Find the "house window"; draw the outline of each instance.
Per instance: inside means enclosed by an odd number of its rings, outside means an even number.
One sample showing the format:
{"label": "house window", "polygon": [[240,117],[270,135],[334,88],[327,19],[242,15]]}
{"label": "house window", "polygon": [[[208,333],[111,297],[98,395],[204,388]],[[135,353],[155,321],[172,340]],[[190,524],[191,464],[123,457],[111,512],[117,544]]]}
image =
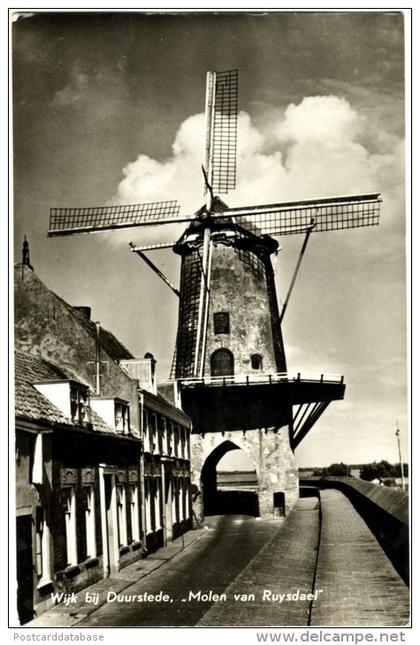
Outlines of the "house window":
{"label": "house window", "polygon": [[177,457],[179,456],[179,446],[180,434],[179,436],[180,431],[179,427],[176,425],[174,425],[173,438],[174,452],[174,456]]}
{"label": "house window", "polygon": [[148,423],[149,433],[149,447],[151,453],[155,452],[157,439],[156,435],[157,433],[157,415],[149,411],[149,419]]}
{"label": "house window", "polygon": [[95,498],[93,485],[83,486],[83,491],[85,498],[85,515],[86,537],[86,543],[87,557],[96,557],[96,549],[95,526]]}
{"label": "house window", "polygon": [[30,482],[34,484],[43,484],[43,469],[44,465],[43,452],[43,433],[39,432],[32,441],[30,456],[31,471],[30,476]]}
{"label": "house window", "polygon": [[43,559],[42,546],[44,527],[44,510],[41,506],[36,509],[36,534],[35,547],[36,555],[35,564],[36,574],[40,577],[42,577],[43,571]]}
{"label": "house window", "polygon": [[37,587],[39,588],[51,582],[50,574],[50,534],[46,519],[46,510],[42,507],[36,507],[35,526],[36,531],[35,538],[35,570],[39,579]]}
{"label": "house window", "polygon": [[181,426],[180,429],[181,452],[181,454],[180,455],[182,459],[185,459],[186,457],[185,451],[186,439],[186,430],[185,428]]}
{"label": "house window", "polygon": [[251,354],[251,365],[252,369],[259,370],[261,370],[263,366],[263,360],[261,355],[257,354],[253,354],[252,356]]}
{"label": "house window", "polygon": [[214,314],[214,334],[230,334],[230,329],[229,312],[218,312]]}
{"label": "house window", "polygon": [[156,451],[157,445],[157,415],[148,410],[144,410],[144,451],[152,453]]}
{"label": "house window", "polygon": [[116,486],[117,500],[118,531],[119,546],[127,546],[127,530],[126,507],[126,499],[125,486],[122,484]]}
{"label": "house window", "polygon": [[173,440],[173,426],[172,422],[167,422],[167,454],[170,456],[172,454]]}
{"label": "house window", "polygon": [[131,529],[132,539],[134,542],[138,542],[140,540],[139,519],[139,504],[138,487],[137,483],[130,484],[129,490],[130,508]]}
{"label": "house window", "polygon": [[124,434],[128,434],[130,430],[129,415],[129,406],[123,402],[115,401],[115,428],[118,433]]}
{"label": "house window", "polygon": [[190,480],[189,478],[185,478],[185,491],[186,519],[188,519],[190,514]]}
{"label": "house window", "polygon": [[160,502],[161,492],[161,480],[157,477],[153,477],[153,497],[154,509],[155,529],[157,532],[161,527],[161,506]]}
{"label": "house window", "polygon": [[[178,522],[177,513],[177,497],[178,493],[177,486],[177,478],[173,476],[172,483],[172,525],[176,524]],[[173,526],[170,528],[173,529]]]}
{"label": "house window", "polygon": [[219,349],[212,353],[210,360],[211,364],[211,376],[229,376],[234,374],[234,361],[233,354],[227,349]]}
{"label": "house window", "polygon": [[87,391],[83,390],[80,388],[71,385],[70,392],[70,401],[71,419],[73,423],[79,424],[83,424],[87,422],[87,414],[88,410],[87,399]]}
{"label": "house window", "polygon": [[165,421],[163,417],[159,416],[157,418],[157,447],[159,454],[162,454],[163,450],[164,437],[165,433]]}
{"label": "house window", "polygon": [[185,479],[183,476],[180,480],[180,502],[182,510],[182,513],[180,520],[181,518],[184,522],[187,518],[186,513],[186,484]]}
{"label": "house window", "polygon": [[148,412],[145,408],[143,411],[143,433],[144,451],[149,453],[150,449],[149,430],[148,413]]}
{"label": "house window", "polygon": [[77,564],[77,553],[76,530],[76,503],[74,486],[68,486],[63,489],[65,521],[66,546],[67,564],[68,566]]}
{"label": "house window", "polygon": [[145,490],[146,515],[146,534],[150,533],[152,530],[152,522],[151,499],[151,481],[152,481],[150,477],[146,477],[144,482]]}

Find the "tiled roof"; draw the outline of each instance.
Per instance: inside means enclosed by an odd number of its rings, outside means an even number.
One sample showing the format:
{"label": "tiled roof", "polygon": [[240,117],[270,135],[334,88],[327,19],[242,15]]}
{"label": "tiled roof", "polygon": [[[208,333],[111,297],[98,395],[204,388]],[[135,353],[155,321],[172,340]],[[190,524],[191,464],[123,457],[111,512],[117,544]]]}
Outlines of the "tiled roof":
{"label": "tiled roof", "polygon": [[[100,345],[110,358],[114,360],[130,359],[135,358],[112,333],[101,327],[100,332]],[[96,338],[96,327],[95,323],[87,318],[84,314],[65,303],[72,311],[81,326],[94,338]]]}
{"label": "tiled roof", "polygon": [[54,366],[34,356],[26,354],[17,350],[15,353],[15,414],[25,418],[42,422],[71,424],[68,418],[65,417],[63,413],[45,398],[32,384],[44,380],[63,378],[64,379],[69,377]]}
{"label": "tiled roof", "polygon": [[[80,326],[94,339],[96,339],[96,326],[94,322],[86,317],[82,312],[72,306],[51,290],[44,284],[35,272],[24,267],[25,271],[25,284],[31,285],[35,288],[41,288],[43,292],[47,293],[59,301],[72,315],[77,321]],[[101,327],[100,332],[100,343],[101,347],[111,359],[117,361],[123,359],[130,359],[134,358],[133,354],[110,332]],[[16,278],[22,271],[22,265],[15,263]]]}
{"label": "tiled roof", "polygon": [[[69,379],[74,378],[73,375],[59,367],[36,356],[16,350],[15,355],[15,412],[16,416],[42,423],[53,424],[64,424],[75,428],[80,427],[75,424],[33,386],[34,383],[46,380]],[[116,435],[115,431],[100,418],[95,412],[91,410],[92,429],[98,432]]]}

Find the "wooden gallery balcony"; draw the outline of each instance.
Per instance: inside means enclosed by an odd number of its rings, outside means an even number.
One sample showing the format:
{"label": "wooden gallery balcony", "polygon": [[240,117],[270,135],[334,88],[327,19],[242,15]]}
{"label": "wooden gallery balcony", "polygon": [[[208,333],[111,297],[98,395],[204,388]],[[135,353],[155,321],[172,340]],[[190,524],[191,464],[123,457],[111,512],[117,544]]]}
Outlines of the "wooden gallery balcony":
{"label": "wooden gallery balcony", "polygon": [[287,424],[291,429],[291,442],[293,450],[297,446],[325,410],[331,401],[344,399],[345,386],[343,376],[323,374],[317,376],[300,373],[292,377],[285,373],[245,375],[238,374],[231,376],[178,379],[177,384],[181,392],[183,410],[193,419],[193,433],[244,431],[260,428],[276,431]]}

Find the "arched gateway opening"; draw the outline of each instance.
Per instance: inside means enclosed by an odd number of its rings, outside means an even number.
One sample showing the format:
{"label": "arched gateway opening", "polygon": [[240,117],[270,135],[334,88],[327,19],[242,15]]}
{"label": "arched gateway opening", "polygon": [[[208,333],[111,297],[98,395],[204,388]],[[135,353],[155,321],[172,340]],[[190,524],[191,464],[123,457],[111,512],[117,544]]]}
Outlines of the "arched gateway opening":
{"label": "arched gateway opening", "polygon": [[227,440],[217,446],[206,459],[202,468],[201,477],[204,511],[204,515],[239,514],[259,516],[259,507],[257,489],[257,475],[254,467],[249,457],[242,450],[241,455],[246,458],[238,461],[238,470],[233,470],[231,465],[229,471],[224,471],[223,467],[218,469],[218,464],[228,452],[241,450],[236,444],[231,441]]}

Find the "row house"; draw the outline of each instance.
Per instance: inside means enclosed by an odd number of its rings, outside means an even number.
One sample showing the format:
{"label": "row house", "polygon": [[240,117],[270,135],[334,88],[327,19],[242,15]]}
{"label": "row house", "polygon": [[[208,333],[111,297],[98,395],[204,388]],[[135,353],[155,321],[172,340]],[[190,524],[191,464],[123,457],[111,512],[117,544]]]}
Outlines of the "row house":
{"label": "row house", "polygon": [[191,527],[189,446],[190,420],[180,409],[178,397],[159,392],[155,377],[155,361],[150,354],[138,360],[110,333],[91,321],[88,308],[71,306],[47,288],[27,263],[15,267],[15,386],[17,554],[16,565],[18,622],[24,624],[51,605],[52,593],[58,591],[77,591],[117,571],[170,541]]}
{"label": "row house", "polygon": [[183,412],[180,406],[180,400],[175,384],[170,388],[166,387],[158,388],[155,375],[155,360],[151,354],[146,354],[144,359],[124,360],[119,363],[141,386],[141,396],[143,452],[142,458],[144,482],[144,519],[146,538],[146,549],[152,550],[169,542],[191,528],[190,473],[190,419]]}
{"label": "row house", "polygon": [[[17,602],[19,622],[24,623],[50,606],[52,591],[76,591],[121,568],[141,553],[142,527],[139,498],[141,444],[138,437],[130,432],[130,427],[119,431],[117,412],[111,425],[98,415],[90,404],[87,385],[65,371],[38,357],[15,351],[15,392],[16,468]],[[121,504],[121,498],[130,502]]]}

